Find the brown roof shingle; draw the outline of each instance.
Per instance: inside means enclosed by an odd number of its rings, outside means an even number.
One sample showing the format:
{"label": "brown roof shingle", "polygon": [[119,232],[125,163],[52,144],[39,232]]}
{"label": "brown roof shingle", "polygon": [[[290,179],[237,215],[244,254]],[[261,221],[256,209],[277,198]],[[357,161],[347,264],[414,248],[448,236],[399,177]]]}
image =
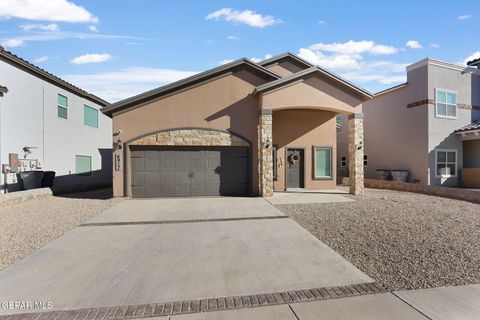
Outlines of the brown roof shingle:
{"label": "brown roof shingle", "polygon": [[459,129],[455,130],[456,133],[460,133],[464,132],[480,130],[480,121],[475,121]]}

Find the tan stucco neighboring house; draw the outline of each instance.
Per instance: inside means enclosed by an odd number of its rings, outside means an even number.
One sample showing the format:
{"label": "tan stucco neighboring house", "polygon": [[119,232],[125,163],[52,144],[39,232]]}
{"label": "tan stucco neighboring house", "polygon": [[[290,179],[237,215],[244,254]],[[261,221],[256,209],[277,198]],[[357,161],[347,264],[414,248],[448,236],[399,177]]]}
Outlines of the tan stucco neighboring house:
{"label": "tan stucco neighboring house", "polygon": [[[427,58],[406,67],[407,73],[407,82],[377,93],[373,98],[362,104],[365,121],[365,177],[373,179],[382,176],[385,171],[408,171],[407,182],[429,185],[480,188],[480,132],[478,124],[480,120],[480,70],[434,59]],[[348,124],[344,124],[338,138],[338,153],[337,160],[340,175],[348,174],[347,149],[348,141],[343,131],[348,130]]]}
{"label": "tan stucco neighboring house", "polygon": [[113,119],[114,164],[113,179],[114,195],[136,197],[202,196],[215,195],[252,195],[271,196],[274,191],[283,191],[293,188],[318,189],[333,189],[336,185],[336,118],[340,113],[350,118],[350,145],[352,193],[361,193],[363,186],[363,116],[360,112],[362,103],[372,97],[368,92],[321,68],[316,67],[292,54],[286,53],[258,63],[243,58],[182,80],[118,102],[103,109],[104,113]]}

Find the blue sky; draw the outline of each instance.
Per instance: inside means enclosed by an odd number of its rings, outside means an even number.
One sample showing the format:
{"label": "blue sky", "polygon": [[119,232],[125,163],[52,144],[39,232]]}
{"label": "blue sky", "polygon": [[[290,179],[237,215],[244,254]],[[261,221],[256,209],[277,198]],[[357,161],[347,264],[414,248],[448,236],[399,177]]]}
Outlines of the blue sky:
{"label": "blue sky", "polygon": [[6,49],[75,84],[112,102],[179,79],[241,57],[260,59],[288,51],[299,55],[342,76],[365,89],[375,92],[405,81],[405,66],[427,57],[463,64],[466,59],[480,57],[480,42],[477,32],[480,28],[480,2],[476,0],[453,1],[231,1],[83,0],[0,0],[0,42]]}

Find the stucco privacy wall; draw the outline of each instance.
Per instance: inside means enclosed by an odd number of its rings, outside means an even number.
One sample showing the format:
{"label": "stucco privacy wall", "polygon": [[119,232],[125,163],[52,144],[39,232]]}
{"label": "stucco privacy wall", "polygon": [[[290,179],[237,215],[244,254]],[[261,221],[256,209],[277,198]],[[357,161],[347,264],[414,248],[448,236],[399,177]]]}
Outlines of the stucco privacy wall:
{"label": "stucco privacy wall", "polygon": [[[274,183],[274,189],[278,191],[285,191],[285,182],[286,148],[290,147],[292,148],[309,146],[305,148],[305,187],[308,189],[324,189],[335,188],[336,184],[336,164],[334,160],[336,157],[336,113],[327,111],[315,110],[307,110],[282,110],[273,112],[273,144],[277,146],[277,163],[283,163],[282,167],[279,167],[277,171],[277,179]],[[312,146],[325,147],[332,147],[332,179],[313,180],[313,153]]]}
{"label": "stucco privacy wall", "polygon": [[[113,139],[120,139],[124,142],[163,130],[181,128],[200,128],[230,131],[247,139],[252,143],[252,150],[251,169],[258,168],[258,149],[257,145],[258,137],[259,111],[257,98],[251,94],[255,87],[267,81],[245,69],[235,69],[233,73],[228,73],[223,76],[184,91],[180,91],[174,94],[125,112],[120,112],[113,117],[113,131],[121,130],[121,134]],[[114,196],[122,196],[130,194],[128,189],[124,194],[124,176],[123,168],[126,164],[127,171],[125,175],[129,175],[128,169],[130,165],[128,149],[114,151],[121,156],[123,166],[121,171],[114,171]],[[251,182],[253,194],[258,194],[258,170],[252,170]]]}
{"label": "stucco privacy wall", "polygon": [[[436,117],[435,112],[435,103],[430,103],[422,108],[428,109],[428,157],[430,176],[430,184],[434,185],[459,186],[461,182],[460,174],[464,160],[463,145],[462,141],[454,131],[471,123],[476,120],[480,120],[480,111],[463,106],[480,106],[480,75],[430,64],[428,66],[428,99],[433,102],[435,101],[435,89],[442,89],[457,92],[457,119],[447,119]],[[436,177],[435,158],[435,149],[449,149],[457,151],[457,166],[458,172],[457,177],[443,178]]]}
{"label": "stucco privacy wall", "polygon": [[427,67],[422,67],[408,73],[408,86],[375,97],[363,103],[365,142],[365,153],[368,157],[368,165],[365,169],[365,178],[375,178],[375,170],[380,169],[405,169],[410,171],[409,181],[416,180],[423,184],[428,184],[428,159],[427,155],[428,145],[428,132],[427,107],[406,108],[407,104],[425,99],[427,92]]}

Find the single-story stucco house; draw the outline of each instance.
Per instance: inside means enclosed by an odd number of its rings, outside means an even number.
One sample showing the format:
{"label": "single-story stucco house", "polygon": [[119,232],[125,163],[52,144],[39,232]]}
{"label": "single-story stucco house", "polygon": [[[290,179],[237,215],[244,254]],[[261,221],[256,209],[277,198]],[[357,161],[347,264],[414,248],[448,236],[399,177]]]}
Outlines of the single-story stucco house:
{"label": "single-story stucco house", "polygon": [[114,163],[113,174],[114,196],[150,197],[233,195],[252,195],[271,196],[274,191],[284,191],[291,188],[318,189],[334,189],[336,185],[336,117],[341,114],[349,117],[350,129],[351,193],[359,193],[363,185],[363,116],[360,112],[362,103],[371,98],[370,93],[323,69],[315,66],[289,52],[257,63],[243,58],[182,80],[115,103],[101,110],[113,120]]}

